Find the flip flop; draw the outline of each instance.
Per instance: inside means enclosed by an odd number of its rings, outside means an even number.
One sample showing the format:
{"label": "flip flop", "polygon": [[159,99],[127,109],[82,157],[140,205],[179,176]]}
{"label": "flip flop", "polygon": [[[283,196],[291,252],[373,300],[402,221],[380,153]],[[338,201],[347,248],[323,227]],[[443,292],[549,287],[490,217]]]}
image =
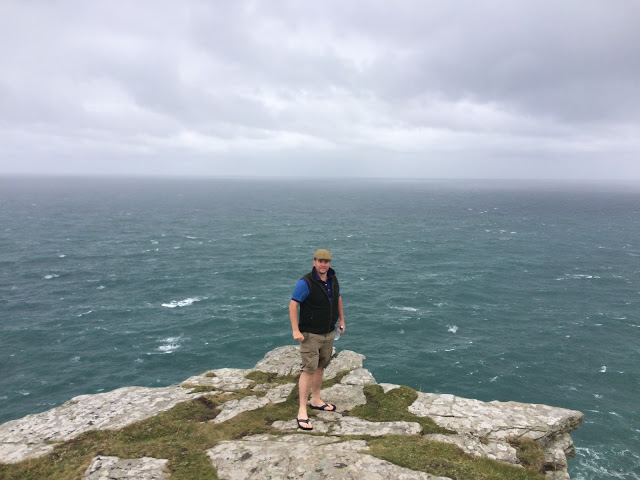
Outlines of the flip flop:
{"label": "flip flop", "polygon": [[307,417],[307,419],[297,419],[298,427],[298,428],[302,430],[309,431],[313,430],[313,427],[304,427],[300,424],[306,423],[307,425],[311,422],[310,421]]}
{"label": "flip flop", "polygon": [[310,405],[312,409],[324,411],[336,411],[336,406],[332,404],[329,404],[325,403],[324,405],[320,406],[316,406]]}

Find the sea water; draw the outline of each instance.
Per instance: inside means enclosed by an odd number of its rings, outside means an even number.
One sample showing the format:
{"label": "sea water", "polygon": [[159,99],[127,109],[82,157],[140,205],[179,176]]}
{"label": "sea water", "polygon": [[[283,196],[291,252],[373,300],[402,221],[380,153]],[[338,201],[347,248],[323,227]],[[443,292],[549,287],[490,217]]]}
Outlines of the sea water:
{"label": "sea water", "polygon": [[270,349],[293,343],[287,307],[295,282],[310,270],[313,250],[329,248],[341,285],[347,328],[337,347],[366,354],[365,365],[379,382],[406,384],[417,390],[481,399],[541,403],[585,412],[585,423],[573,435],[577,457],[569,462],[572,479],[640,479],[640,235],[640,189],[638,185],[537,182],[355,180],[305,179],[301,180],[56,178],[0,177],[0,422],[49,409],[77,395],[103,392],[129,385],[166,386],[209,369],[225,367],[251,368]]}

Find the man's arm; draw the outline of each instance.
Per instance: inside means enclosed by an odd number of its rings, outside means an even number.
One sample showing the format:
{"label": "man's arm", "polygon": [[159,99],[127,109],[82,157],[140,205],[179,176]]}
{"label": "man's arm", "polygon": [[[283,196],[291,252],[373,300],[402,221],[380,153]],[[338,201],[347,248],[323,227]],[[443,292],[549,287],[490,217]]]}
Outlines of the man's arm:
{"label": "man's arm", "polygon": [[289,311],[290,319],[292,327],[293,335],[294,340],[299,341],[304,341],[304,336],[300,331],[298,325],[298,311],[299,303],[294,300],[291,300],[289,306]]}
{"label": "man's arm", "polygon": [[337,325],[337,327],[342,327],[342,331],[341,335],[345,333],[346,329],[345,321],[344,320],[343,305],[341,296],[339,297],[338,298],[338,311],[340,320],[339,321]]}

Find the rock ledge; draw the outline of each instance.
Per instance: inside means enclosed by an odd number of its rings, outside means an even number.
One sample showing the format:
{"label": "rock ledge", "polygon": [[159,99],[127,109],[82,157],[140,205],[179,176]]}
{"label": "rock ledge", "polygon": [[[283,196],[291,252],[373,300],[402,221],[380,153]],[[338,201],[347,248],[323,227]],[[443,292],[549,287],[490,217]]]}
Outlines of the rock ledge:
{"label": "rock ledge", "polygon": [[[274,422],[272,427],[285,435],[258,435],[220,443],[208,450],[207,454],[221,479],[267,478],[278,479],[296,478],[331,479],[397,479],[446,480],[445,478],[407,469],[368,455],[366,441],[343,439],[342,436],[359,435],[375,436],[423,434],[418,422],[372,422],[346,415],[352,408],[366,403],[364,386],[376,383],[372,374],[363,367],[364,356],[350,351],[336,353],[326,373],[327,380],[335,377],[340,372],[348,371],[337,384],[323,391],[323,400],[338,405],[338,412],[323,412],[314,418],[314,435],[299,433],[295,420]],[[222,368],[189,378],[179,386],[160,388],[127,387],[100,394],[79,396],[54,409],[0,425],[0,463],[13,463],[49,454],[55,445],[95,429],[118,429],[170,409],[176,404],[204,395],[232,392],[250,387],[261,394],[227,401],[213,422],[221,423],[243,412],[286,401],[296,384],[257,385],[245,376],[258,370],[283,376],[299,373],[299,355],[297,346],[284,346],[271,351],[252,369]],[[580,426],[584,416],[581,412],[542,405],[507,402],[485,402],[443,394],[418,393],[418,398],[407,410],[418,416],[431,418],[439,425],[457,433],[449,435],[423,435],[427,439],[455,444],[467,453],[519,466],[515,450],[507,440],[514,438],[529,438],[539,441],[545,453],[546,476],[550,480],[569,480],[567,458],[575,455],[570,433]],[[148,458],[133,459],[99,456],[93,459],[82,478],[89,480],[134,478],[140,480],[169,479],[167,460]],[[399,385],[380,384],[386,393]],[[195,387],[207,387],[212,391],[195,393]]]}

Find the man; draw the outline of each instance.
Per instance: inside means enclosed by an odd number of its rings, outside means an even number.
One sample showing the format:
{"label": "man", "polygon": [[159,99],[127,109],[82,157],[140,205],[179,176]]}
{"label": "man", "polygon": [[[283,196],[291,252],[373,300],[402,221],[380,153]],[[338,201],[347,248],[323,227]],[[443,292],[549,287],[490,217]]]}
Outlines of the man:
{"label": "man", "polygon": [[330,266],[332,258],[331,253],[325,249],[318,249],[314,255],[312,271],[299,280],[293,292],[289,307],[289,311],[294,339],[300,342],[300,349],[302,364],[302,370],[299,382],[299,410],[297,418],[298,427],[303,430],[312,430],[313,428],[307,414],[307,402],[311,391],[311,400],[310,405],[312,409],[327,411],[336,411],[336,406],[323,402],[320,395],[324,372],[330,361],[333,347],[334,333],[336,326],[341,327],[341,336],[345,331],[345,325],[342,301],[340,295],[339,284],[335,272]]}

